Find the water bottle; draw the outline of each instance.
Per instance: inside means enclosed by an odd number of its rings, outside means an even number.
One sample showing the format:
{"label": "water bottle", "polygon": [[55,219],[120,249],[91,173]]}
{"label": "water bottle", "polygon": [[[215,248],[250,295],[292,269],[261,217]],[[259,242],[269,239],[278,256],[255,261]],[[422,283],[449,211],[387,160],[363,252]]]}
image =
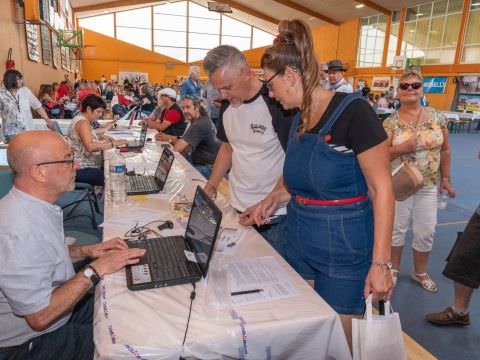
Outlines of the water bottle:
{"label": "water bottle", "polygon": [[121,155],[119,150],[117,148],[115,151],[115,156],[110,160],[109,175],[110,200],[112,204],[117,205],[125,203],[127,199],[126,190],[126,164],[124,159]]}
{"label": "water bottle", "polygon": [[438,209],[444,209],[447,207],[448,193],[446,192],[439,191],[438,194],[438,198],[437,205]]}

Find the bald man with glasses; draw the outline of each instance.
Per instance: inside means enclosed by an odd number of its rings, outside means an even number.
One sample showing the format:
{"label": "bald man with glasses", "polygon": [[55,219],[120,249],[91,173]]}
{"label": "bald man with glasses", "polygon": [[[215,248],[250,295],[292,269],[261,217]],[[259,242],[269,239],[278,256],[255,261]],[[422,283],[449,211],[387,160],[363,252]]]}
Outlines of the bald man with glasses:
{"label": "bald man with glasses", "polygon": [[[60,135],[50,131],[27,131],[15,136],[9,146],[7,153],[8,162],[15,175],[14,187],[0,202],[0,359],[70,359],[79,358],[92,359],[94,350],[92,321],[93,315],[93,298],[89,290],[105,275],[113,273],[127,265],[136,263],[145,250],[128,248],[124,240],[117,238],[95,245],[79,246],[67,245],[64,238],[62,209],[54,204],[65,191],[73,190],[77,165],[73,158],[69,145]],[[72,263],[86,259],[93,259],[86,267],[76,274]]]}

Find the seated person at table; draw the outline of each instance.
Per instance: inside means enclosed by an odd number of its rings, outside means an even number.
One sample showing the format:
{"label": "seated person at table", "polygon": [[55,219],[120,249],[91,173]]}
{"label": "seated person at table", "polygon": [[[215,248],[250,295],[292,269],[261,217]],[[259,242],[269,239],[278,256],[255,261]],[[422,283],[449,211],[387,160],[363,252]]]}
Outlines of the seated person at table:
{"label": "seated person at table", "polygon": [[160,105],[163,106],[163,109],[158,117],[154,118],[151,117],[147,118],[148,127],[155,129],[169,135],[182,136],[185,130],[187,125],[185,121],[184,115],[178,104],[176,102],[176,91],[170,88],[165,88],[159,91]]}
{"label": "seated person at table", "polygon": [[174,135],[167,135],[161,132],[156,135],[156,140],[167,141],[173,145],[175,150],[185,155],[194,166],[204,177],[208,179],[212,171],[212,166],[215,161],[221,143],[216,136],[216,129],[205,108],[200,99],[190,95],[183,97],[182,103],[183,113],[187,121],[191,122],[190,126],[185,132],[181,138]]}
{"label": "seated person at table", "polygon": [[[77,167],[67,142],[59,135],[50,131],[32,131],[19,134],[12,141],[8,149],[8,162],[15,174],[14,188],[0,201],[0,318],[0,359],[92,359],[94,350],[93,335],[93,295],[88,293],[99,277],[116,272],[128,264],[135,264],[144,253],[142,249],[128,249],[123,239],[117,238],[100,244],[83,246],[66,245],[63,229],[62,209],[54,204],[63,193],[74,188],[75,171]],[[73,262],[89,258],[96,259],[75,275]]]}
{"label": "seated person at table", "polygon": [[42,104],[43,107],[49,116],[49,117],[60,118],[62,111],[62,105],[58,103],[55,99],[55,92],[52,85],[46,84],[42,84],[39,89],[38,98]]}
{"label": "seated person at table", "polygon": [[67,134],[67,139],[72,149],[75,159],[79,164],[79,169],[76,173],[76,177],[75,181],[100,186],[104,186],[104,172],[102,168],[102,159],[100,151],[123,145],[129,142],[125,140],[114,140],[107,137],[100,139],[95,131],[93,130],[92,125],[102,115],[106,105],[102,98],[96,95],[88,95],[81,104],[81,113],[74,118],[71,122]]}

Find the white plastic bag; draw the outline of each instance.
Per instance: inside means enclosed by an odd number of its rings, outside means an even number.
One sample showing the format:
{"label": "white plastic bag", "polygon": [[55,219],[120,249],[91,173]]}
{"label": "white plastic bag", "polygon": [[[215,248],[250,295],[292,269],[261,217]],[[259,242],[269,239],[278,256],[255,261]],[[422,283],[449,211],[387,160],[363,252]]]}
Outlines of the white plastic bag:
{"label": "white plastic bag", "polygon": [[366,299],[366,310],[364,319],[352,319],[352,344],[353,360],[382,360],[386,359],[393,360],[406,360],[406,355],[399,315],[392,312],[390,301],[385,302],[385,315],[372,315],[372,294]]}

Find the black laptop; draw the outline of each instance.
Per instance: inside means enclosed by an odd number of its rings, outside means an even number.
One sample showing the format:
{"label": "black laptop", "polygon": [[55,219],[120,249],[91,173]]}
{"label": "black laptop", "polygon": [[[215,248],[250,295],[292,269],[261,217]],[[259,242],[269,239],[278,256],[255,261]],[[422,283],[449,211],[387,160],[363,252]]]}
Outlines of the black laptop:
{"label": "black laptop", "polygon": [[[221,211],[203,190],[198,185],[197,187],[184,237],[177,236],[130,241],[128,243],[129,248],[143,248],[147,250],[138,264],[127,266],[126,271],[127,287],[132,291],[163,287],[196,282],[206,276],[215,245],[222,217]],[[185,252],[190,252],[190,256],[196,261],[189,261]]]}
{"label": "black laptop", "polygon": [[174,153],[167,148],[164,148],[157,166],[154,176],[148,175],[128,175],[127,178],[126,189],[127,195],[134,195],[153,194],[158,193],[163,190],[164,187],[174,160]]}
{"label": "black laptop", "polygon": [[139,140],[129,141],[126,147],[126,151],[131,152],[141,152],[146,142],[147,130],[148,125],[147,125],[146,121],[142,126]]}

